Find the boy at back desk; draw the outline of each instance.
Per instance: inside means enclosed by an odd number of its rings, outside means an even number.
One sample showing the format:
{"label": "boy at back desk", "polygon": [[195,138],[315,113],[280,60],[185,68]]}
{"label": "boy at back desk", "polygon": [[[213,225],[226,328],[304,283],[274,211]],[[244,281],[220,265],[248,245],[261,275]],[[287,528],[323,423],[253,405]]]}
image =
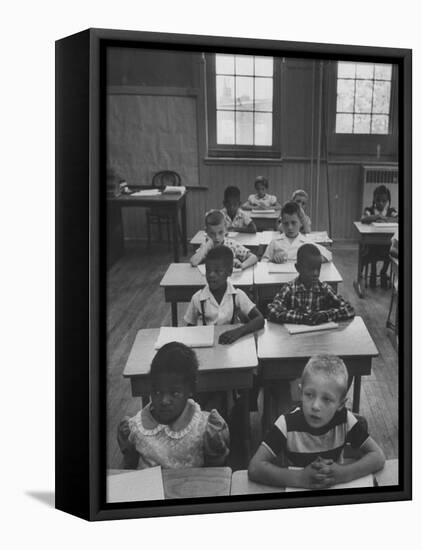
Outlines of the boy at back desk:
{"label": "boy at back desk", "polygon": [[209,252],[218,245],[225,245],[232,251],[233,259],[233,267],[244,269],[253,265],[258,261],[256,256],[252,252],[242,245],[231,239],[227,238],[227,230],[223,213],[218,210],[212,210],[206,214],[205,218],[206,232],[207,236],[205,240],[199,247],[190,260],[191,265],[195,267],[204,262]]}
{"label": "boy at back desk", "polygon": [[[300,387],[301,403],[295,410],[278,418],[253,457],[249,465],[248,473],[251,480],[268,485],[296,487],[310,489],[324,489],[340,483],[345,483],[375,472],[384,466],[385,458],[381,449],[369,435],[365,425],[345,408],[348,385],[348,373],[343,361],[334,355],[313,356],[308,362],[302,374]],[[345,464],[343,460],[343,450],[346,444],[360,451],[361,457],[353,463]],[[292,469],[287,466],[296,467]]]}
{"label": "boy at back desk", "polygon": [[206,257],[206,276],[207,284],[204,288],[193,295],[184,318],[188,325],[218,325],[243,323],[241,326],[221,334],[219,343],[226,344],[231,344],[244,335],[258,331],[264,326],[264,318],[255,305],[241,289],[235,289],[229,279],[233,269],[233,255],[230,249],[224,245],[213,248]]}
{"label": "boy at back desk", "polygon": [[230,186],[225,189],[224,196],[224,202],[223,200],[224,207],[221,211],[223,215],[227,230],[248,233],[256,233],[256,227],[249,213],[241,209],[240,192],[239,188],[234,186]]}
{"label": "boy at back desk", "polygon": [[278,323],[294,323],[314,325],[326,322],[343,320],[351,318],[355,315],[352,305],[335,293],[328,284],[319,280],[322,259],[320,251],[316,244],[304,244],[298,249],[295,267],[299,274],[296,279],[284,285],[268,306],[268,320]]}
{"label": "boy at back desk", "polygon": [[[283,232],[276,238],[272,240],[265,250],[262,260],[277,263],[283,263],[287,261],[296,260],[297,252],[300,246],[309,242],[307,236],[300,233],[302,227],[301,208],[295,201],[289,201],[283,205],[281,212],[281,219],[280,228]],[[332,261],[332,255],[326,248],[320,245],[316,245],[318,248],[324,261]]]}

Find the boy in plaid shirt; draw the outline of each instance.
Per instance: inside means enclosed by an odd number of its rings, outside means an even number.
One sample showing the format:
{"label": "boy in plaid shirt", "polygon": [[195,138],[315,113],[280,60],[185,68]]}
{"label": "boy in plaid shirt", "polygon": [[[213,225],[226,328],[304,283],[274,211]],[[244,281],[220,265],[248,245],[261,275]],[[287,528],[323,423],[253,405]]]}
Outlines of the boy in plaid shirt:
{"label": "boy in plaid shirt", "polygon": [[278,323],[293,323],[315,325],[331,321],[338,321],[351,318],[356,314],[351,304],[336,294],[328,284],[319,280],[320,271],[322,260],[319,249],[314,244],[304,244],[298,249],[296,268],[299,274],[297,278],[284,286],[276,295],[272,303],[268,305],[268,313],[267,317],[270,321]]}

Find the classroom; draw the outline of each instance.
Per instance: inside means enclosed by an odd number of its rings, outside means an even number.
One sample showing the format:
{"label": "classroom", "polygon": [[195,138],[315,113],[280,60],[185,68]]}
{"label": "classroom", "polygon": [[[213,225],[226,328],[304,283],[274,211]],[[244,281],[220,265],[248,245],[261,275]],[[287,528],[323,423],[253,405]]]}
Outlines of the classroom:
{"label": "classroom", "polygon": [[[248,478],[248,466],[276,419],[300,402],[299,378],[310,356],[333,355],[343,358],[349,377],[346,407],[365,420],[369,434],[385,456],[385,465],[374,483],[396,484],[399,447],[398,418],[398,253],[390,248],[398,245],[398,147],[399,139],[397,67],[393,65],[334,60],[113,46],[107,49],[106,71],[107,245],[107,468],[112,482],[142,466],[125,466],[117,435],[122,419],[135,417],[148,404],[151,385],[147,372],[157,351],[157,339],[189,341],[191,334],[213,338],[214,345],[194,348],[200,362],[196,391],[208,396],[230,428],[230,449],[217,468],[161,468],[165,498],[274,492],[282,489]],[[218,227],[219,212],[234,196],[249,225],[247,231],[230,225],[226,207],[225,238],[245,247],[259,261],[243,270],[235,269],[229,278],[234,288],[241,289],[265,319],[265,326],[230,343],[218,344],[218,339],[233,323],[187,327],[192,296],[206,286],[210,261],[204,264],[205,256],[193,267],[190,259],[208,243],[213,250],[209,227]],[[298,195],[300,217],[312,224],[301,240],[327,255],[318,272],[320,281],[347,304],[355,314],[340,318],[325,330],[295,334],[269,312],[275,296],[297,277],[298,251],[277,261],[277,252],[267,253],[289,235],[285,219],[294,218]],[[140,500],[130,477],[125,478],[124,500]],[[201,486],[201,476],[209,476],[203,494],[189,494],[189,486]],[[214,216],[215,222],[206,225],[205,216]],[[199,399],[201,407],[207,410],[207,398]],[[258,202],[275,196],[276,202]]]}

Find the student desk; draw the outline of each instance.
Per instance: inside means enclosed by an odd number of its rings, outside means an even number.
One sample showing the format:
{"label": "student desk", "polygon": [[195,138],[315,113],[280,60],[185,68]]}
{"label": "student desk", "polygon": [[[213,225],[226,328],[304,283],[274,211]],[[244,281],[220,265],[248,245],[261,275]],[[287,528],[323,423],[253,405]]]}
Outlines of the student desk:
{"label": "student desk", "polygon": [[390,486],[399,484],[399,480],[398,469],[399,463],[398,459],[390,459],[385,462],[384,468],[375,473],[375,478],[378,486]]}
{"label": "student desk", "polygon": [[[195,348],[199,363],[199,368],[197,384],[197,391],[227,391],[238,390],[242,395],[242,416],[246,435],[250,433],[249,424],[249,392],[253,384],[253,375],[257,368],[258,362],[256,351],[255,338],[253,334],[244,336],[231,345],[224,345],[217,343],[220,334],[234,328],[237,325],[222,325],[213,327],[215,339],[213,348]],[[149,373],[151,362],[156,353],[154,346],[159,333],[159,329],[143,329],[138,331],[124,370],[123,376],[130,379],[133,396],[140,396],[144,399],[149,397],[150,390]]]}
{"label": "student desk", "polygon": [[[325,231],[314,231],[306,235],[310,243],[314,243],[331,246],[333,240],[328,237],[328,233]],[[280,236],[280,231],[263,231],[260,233],[261,237],[261,244],[266,247],[272,240]]]}
{"label": "student desk", "polygon": [[[251,233],[237,232],[234,230],[228,233],[228,238],[233,240],[249,249],[255,253],[261,244],[261,233]],[[204,241],[207,233],[203,230],[199,230],[191,240],[190,243],[195,249],[201,245]],[[235,233],[235,237],[230,237],[231,233]]]}
{"label": "student desk", "polygon": [[[257,303],[264,301],[272,300],[282,284],[288,283],[293,280],[298,276],[298,272],[290,273],[268,273],[269,262],[261,261],[254,265],[254,284],[257,296],[256,297]],[[335,292],[337,292],[338,284],[343,280],[333,262],[326,262],[321,264],[320,281],[329,283]]]}
{"label": "student desk", "polygon": [[[162,469],[162,474],[164,493],[165,499],[184,498],[194,498],[224,496],[229,496],[231,487],[232,471],[230,467],[205,467],[201,468]],[[107,473],[108,476],[123,473],[131,472],[134,470],[110,469]]]}
{"label": "student desk", "polygon": [[354,378],[353,397],[353,411],[359,412],[361,381],[361,375],[370,375],[372,358],[378,356],[378,351],[361,317],[356,317],[350,321],[339,322],[339,328],[331,330],[290,335],[284,325],[273,323],[267,321],[265,327],[258,334],[257,350],[264,387],[264,426],[268,427],[272,419],[269,418],[270,412],[271,384],[276,380],[293,380],[299,378],[308,359],[312,356],[320,354],[333,354],[342,358],[348,368],[349,376]]}
{"label": "student desk", "polygon": [[391,244],[391,238],[398,228],[398,226],[384,227],[377,227],[371,224],[365,224],[361,222],[353,222],[355,227],[359,234],[359,248],[358,255],[357,278],[353,285],[359,297],[364,299],[363,280],[363,256],[365,247],[371,245],[387,245]]}
{"label": "student desk", "polygon": [[128,207],[156,208],[168,210],[169,214],[172,218],[173,247],[174,259],[175,263],[179,261],[179,237],[178,226],[179,211],[181,220],[183,253],[187,256],[187,227],[186,204],[186,192],[182,194],[162,194],[154,196],[144,196],[122,195],[118,197],[111,197],[107,198],[110,217],[113,217],[120,226],[119,232],[121,241],[119,250],[123,251],[124,247],[122,213],[122,209]]}
{"label": "student desk", "polygon": [[269,230],[275,230],[277,227],[277,223],[280,217],[281,210],[279,208],[273,212],[257,212],[259,211],[254,212],[247,210],[255,224],[258,231]]}
{"label": "student desk", "polygon": [[[160,286],[164,288],[165,301],[171,303],[172,321],[173,327],[178,325],[177,303],[181,302],[189,302],[195,292],[206,286],[206,280],[197,267],[193,267],[188,263],[171,263],[161,281]],[[245,270],[233,272],[230,279],[234,286],[246,290],[253,287],[253,265]]]}

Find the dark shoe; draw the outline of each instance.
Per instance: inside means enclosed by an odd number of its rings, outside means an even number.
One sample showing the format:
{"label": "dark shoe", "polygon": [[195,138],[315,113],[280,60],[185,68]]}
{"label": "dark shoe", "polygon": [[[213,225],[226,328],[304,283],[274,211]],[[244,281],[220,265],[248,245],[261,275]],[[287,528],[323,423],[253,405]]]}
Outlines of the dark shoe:
{"label": "dark shoe", "polygon": [[390,285],[389,284],[389,277],[385,274],[381,274],[381,280],[380,284],[382,289],[388,289]]}

